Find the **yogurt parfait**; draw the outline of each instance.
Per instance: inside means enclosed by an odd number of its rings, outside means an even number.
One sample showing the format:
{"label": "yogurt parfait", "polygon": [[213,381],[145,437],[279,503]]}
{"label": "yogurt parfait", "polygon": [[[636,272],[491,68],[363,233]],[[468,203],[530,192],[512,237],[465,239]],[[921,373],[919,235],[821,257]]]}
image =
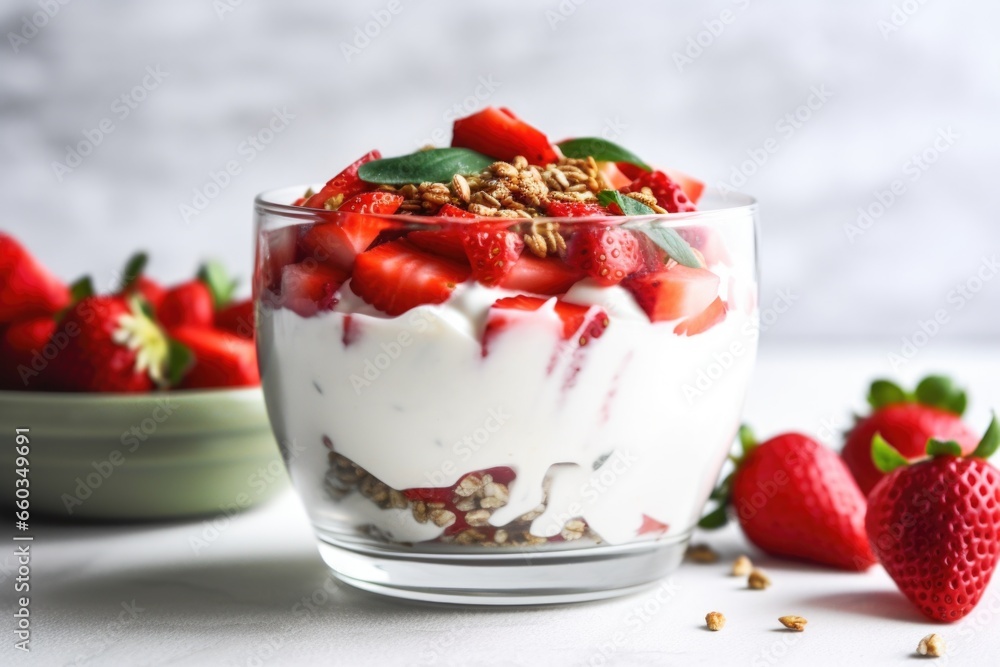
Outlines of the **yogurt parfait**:
{"label": "yogurt parfait", "polygon": [[576,138],[556,143],[506,109],[490,108],[455,122],[452,145],[388,159],[372,150],[319,188],[287,188],[258,196],[255,290],[261,375],[271,419],[293,482],[314,525],[324,558],[340,578],[362,588],[413,599],[502,604],[587,600],[627,592],[649,583],[677,565],[735,435],[754,359],[758,329],[754,238],[756,206],[750,198],[703,193],[702,183],[677,171],[652,167],[628,150],[600,138]]}

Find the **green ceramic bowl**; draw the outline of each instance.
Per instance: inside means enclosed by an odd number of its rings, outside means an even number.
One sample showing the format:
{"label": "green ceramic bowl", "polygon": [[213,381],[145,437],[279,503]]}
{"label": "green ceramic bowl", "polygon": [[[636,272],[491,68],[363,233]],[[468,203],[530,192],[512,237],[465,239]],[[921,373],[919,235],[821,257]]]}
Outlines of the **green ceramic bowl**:
{"label": "green ceramic bowl", "polygon": [[193,515],[240,511],[270,498],[285,487],[287,476],[269,424],[260,388],[134,394],[79,394],[0,391],[0,442],[2,478],[6,480],[4,496],[13,497],[19,476],[15,449],[16,429],[28,429],[30,510],[32,516],[43,515],[68,519],[128,520],[173,518]]}

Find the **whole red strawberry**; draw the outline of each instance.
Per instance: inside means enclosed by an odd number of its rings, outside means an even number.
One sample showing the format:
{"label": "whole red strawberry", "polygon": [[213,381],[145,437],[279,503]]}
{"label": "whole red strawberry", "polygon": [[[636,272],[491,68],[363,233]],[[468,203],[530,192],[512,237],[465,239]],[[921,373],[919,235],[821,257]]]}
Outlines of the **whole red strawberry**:
{"label": "whole red strawberry", "polygon": [[1000,472],[986,461],[1000,446],[1000,428],[995,418],[972,454],[964,455],[958,442],[931,439],[925,444],[928,457],[913,464],[878,435],[872,441],[872,457],[879,468],[887,473],[870,494],[866,530],[874,552],[902,592],[930,619],[945,622],[957,621],[971,612],[984,593],[1000,556]]}
{"label": "whole red strawberry", "polygon": [[6,323],[25,318],[52,314],[69,304],[70,294],[67,286],[47,270],[22,246],[10,235],[0,232],[0,323]]}
{"label": "whole red strawberry", "polygon": [[56,321],[50,316],[46,316],[17,321],[0,330],[0,389],[25,391],[43,389],[50,374],[46,373],[50,359],[59,353],[59,343],[50,340],[56,328]]}
{"label": "whole red strawberry", "polygon": [[139,392],[151,390],[157,382],[165,382],[170,345],[162,331],[142,310],[137,300],[128,300],[119,296],[87,296],[70,308],[60,322],[56,335],[64,334],[68,344],[52,360],[52,383],[54,389],[65,391],[110,392]]}
{"label": "whole red strawberry", "polygon": [[715,496],[723,500],[723,504],[702,520],[702,527],[715,527],[725,522],[727,504],[731,505],[747,538],[758,547],[775,556],[804,560],[847,570],[864,571],[876,562],[863,529],[866,507],[864,497],[838,455],[806,435],[790,433],[777,436],[761,444],[756,443],[746,428],[740,431],[743,452],[735,470],[723,483]]}
{"label": "whole red strawberry", "polygon": [[864,494],[868,494],[884,475],[873,463],[871,455],[872,439],[877,432],[906,458],[913,460],[924,456],[927,441],[931,438],[957,441],[962,448],[963,453],[971,452],[976,446],[978,438],[964,423],[961,418],[967,403],[965,392],[955,386],[949,378],[941,376],[928,376],[921,381],[914,392],[909,393],[888,380],[877,380],[871,384],[868,400],[873,409],[872,414],[859,420],[847,435],[841,455]]}

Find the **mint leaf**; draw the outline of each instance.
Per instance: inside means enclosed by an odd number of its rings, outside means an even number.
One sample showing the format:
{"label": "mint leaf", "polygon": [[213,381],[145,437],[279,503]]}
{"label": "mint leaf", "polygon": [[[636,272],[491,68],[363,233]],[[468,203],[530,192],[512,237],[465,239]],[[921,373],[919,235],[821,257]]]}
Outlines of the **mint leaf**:
{"label": "mint leaf", "polygon": [[727,505],[724,503],[718,506],[712,511],[704,516],[698,523],[699,528],[710,530],[720,528],[728,523]]}
{"label": "mint leaf", "polygon": [[964,391],[954,385],[953,381],[949,377],[932,375],[924,378],[918,385],[915,392],[916,400],[921,404],[945,410],[961,416],[964,412],[967,402],[967,397]]}
{"label": "mint leaf", "polygon": [[195,359],[193,354],[189,348],[176,340],[168,338],[168,352],[166,366],[166,371],[164,375],[168,386],[175,386],[179,384],[186,372],[193,366]]}
{"label": "mint leaf", "polygon": [[883,379],[878,379],[873,382],[870,388],[868,399],[869,404],[876,410],[888,405],[905,402],[909,399],[904,390],[893,382]]}
{"label": "mint leaf", "polygon": [[[693,252],[690,245],[673,228],[644,225],[637,228],[659,246],[673,259],[679,263],[690,268],[702,268],[701,262]],[[656,215],[654,210],[642,203],[613,190],[603,190],[598,195],[598,200],[604,207],[614,203],[627,216]]]}
{"label": "mint leaf", "polygon": [[127,262],[122,275],[119,291],[124,292],[128,290],[143,273],[148,261],[148,255],[142,251],[132,256]]}
{"label": "mint leaf", "polygon": [[581,138],[570,139],[557,144],[565,157],[579,159],[585,159],[591,155],[596,161],[617,162],[624,162],[635,165],[646,171],[652,171],[651,167],[635,155],[626,149],[605,139],[593,137],[585,137]]}
{"label": "mint leaf", "polygon": [[358,170],[358,175],[362,180],[372,183],[399,185],[410,183],[433,182],[450,182],[455,174],[475,174],[489,167],[495,160],[480,153],[464,148],[441,148],[415,152],[408,155],[371,161],[361,165]]}
{"label": "mint leaf", "polygon": [[888,473],[900,467],[908,465],[909,461],[898,452],[894,447],[884,440],[880,433],[876,433],[872,441],[872,458],[873,462],[878,469],[884,473]]}
{"label": "mint leaf", "polygon": [[986,459],[990,458],[1000,447],[1000,425],[997,421],[995,413],[987,430],[977,447],[970,456],[975,458]]}
{"label": "mint leaf", "polygon": [[926,454],[931,457],[943,455],[961,456],[962,452],[961,447],[956,441],[943,441],[932,438],[928,440],[926,448]]}
{"label": "mint leaf", "polygon": [[216,310],[223,308],[231,301],[237,285],[237,281],[230,279],[224,266],[219,262],[210,260],[203,265],[198,273],[198,277],[210,290]]}
{"label": "mint leaf", "polygon": [[598,193],[598,200],[602,205],[607,206],[613,203],[617,205],[624,215],[632,216],[651,215],[656,215],[656,212],[648,206],[617,191],[613,190],[604,190]]}

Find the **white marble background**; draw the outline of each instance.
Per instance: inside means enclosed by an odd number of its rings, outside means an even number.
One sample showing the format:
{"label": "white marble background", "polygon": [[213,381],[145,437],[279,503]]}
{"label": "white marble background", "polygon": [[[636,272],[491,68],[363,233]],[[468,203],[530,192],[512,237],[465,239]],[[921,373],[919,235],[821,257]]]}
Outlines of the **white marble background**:
{"label": "white marble background", "polygon": [[[996,206],[1000,104],[1000,5],[989,1],[881,0],[813,4],[788,0],[715,0],[695,3],[562,0],[488,2],[379,0],[332,3],[249,0],[177,0],[170,2],[7,0],[0,9],[0,191],[4,212],[0,228],[14,232],[66,279],[91,271],[104,284],[133,248],[151,250],[153,274],[169,280],[183,279],[205,256],[219,256],[247,277],[251,259],[251,199],[261,189],[323,179],[375,145],[388,153],[409,152],[437,130],[449,131],[448,108],[474,99],[481,78],[494,82],[488,103],[511,107],[555,137],[610,132],[651,161],[670,164],[717,183],[731,180],[733,171],[771,137],[777,148],[741,187],[762,201],[764,303],[784,289],[796,299],[769,329],[764,340],[878,338],[890,352],[941,310],[947,321],[927,345],[992,341],[1000,332],[1000,280],[976,281],[983,259],[1000,251]],[[231,159],[242,172],[187,224],[179,211]],[[115,128],[72,172],[57,174],[53,162],[66,162],[66,147],[98,128],[104,118]],[[238,146],[268,123],[275,107],[295,116],[251,162]],[[906,189],[860,236],[848,239],[847,228],[898,178]],[[776,124],[806,102],[815,86],[830,94],[793,133]],[[374,20],[372,11],[391,18],[359,52],[344,54],[357,29]],[[150,78],[134,110],[114,101],[142,84],[148,66],[166,73],[160,82]],[[967,301],[953,290],[969,281],[980,291]],[[936,160],[923,171],[910,160],[925,151]],[[935,136],[950,129],[954,139],[934,150]],[[679,66],[692,40],[706,45]],[[25,28],[35,14],[43,29]]]}

